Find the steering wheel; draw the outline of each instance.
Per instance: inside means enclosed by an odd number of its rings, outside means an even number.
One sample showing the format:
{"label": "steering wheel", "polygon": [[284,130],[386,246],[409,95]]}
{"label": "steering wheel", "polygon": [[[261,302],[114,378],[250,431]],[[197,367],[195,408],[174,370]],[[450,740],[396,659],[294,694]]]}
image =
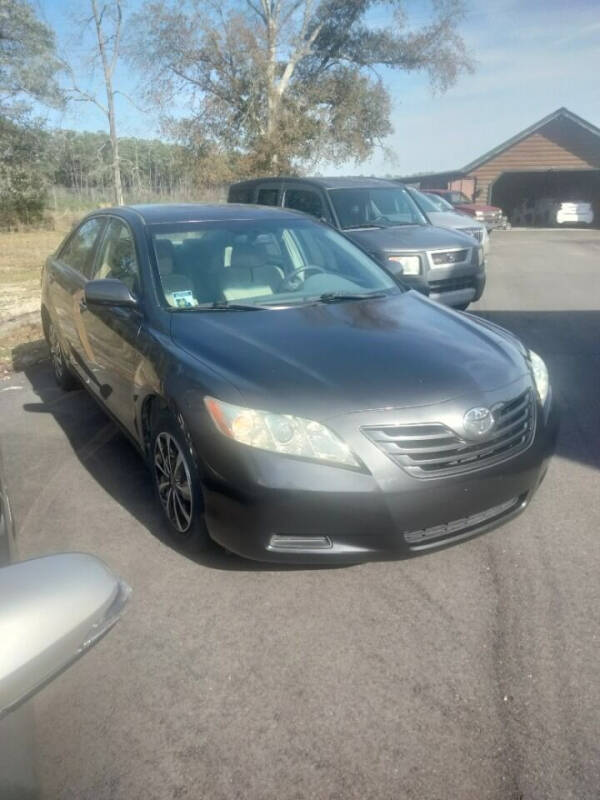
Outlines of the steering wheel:
{"label": "steering wheel", "polygon": [[392,223],[392,220],[388,217],[387,216],[382,214],[378,214],[371,220],[369,221],[376,222],[380,220],[387,222]]}
{"label": "steering wheel", "polygon": [[299,268],[295,269],[285,277],[281,286],[282,289],[293,291],[299,287],[300,283],[297,279],[300,274],[309,272],[314,273],[325,273],[326,270],[316,265],[306,265]]}

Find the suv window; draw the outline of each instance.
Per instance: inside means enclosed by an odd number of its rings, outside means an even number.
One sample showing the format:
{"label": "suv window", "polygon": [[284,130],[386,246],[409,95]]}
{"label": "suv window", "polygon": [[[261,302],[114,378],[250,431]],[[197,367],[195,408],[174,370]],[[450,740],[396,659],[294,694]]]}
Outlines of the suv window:
{"label": "suv window", "polygon": [[252,187],[247,185],[235,186],[236,185],[230,187],[228,197],[228,202],[235,203],[252,203]]}
{"label": "suv window", "polygon": [[113,278],[123,281],[133,293],[137,292],[139,284],[139,273],[133,236],[127,225],[119,219],[112,219],[109,223],[102,243],[99,257],[96,264],[93,277],[97,279]]}
{"label": "suv window", "polygon": [[274,188],[263,188],[258,191],[257,198],[257,203],[261,205],[272,206],[278,206],[279,202],[278,193],[279,195],[278,189]]}
{"label": "suv window", "polygon": [[81,226],[69,239],[59,254],[58,258],[70,267],[75,270],[86,276],[91,268],[91,258],[100,232],[104,225],[104,219],[97,217],[89,220],[81,225]]}
{"label": "suv window", "polygon": [[285,207],[301,211],[316,217],[320,219],[324,215],[322,202],[319,196],[315,191],[304,189],[288,189],[285,194],[284,205]]}

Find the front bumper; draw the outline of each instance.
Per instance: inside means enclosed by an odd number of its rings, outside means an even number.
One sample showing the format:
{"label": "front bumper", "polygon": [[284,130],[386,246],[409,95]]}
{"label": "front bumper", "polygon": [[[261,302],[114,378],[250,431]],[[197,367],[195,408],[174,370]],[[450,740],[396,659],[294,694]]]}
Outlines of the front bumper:
{"label": "front bumper", "polygon": [[427,294],[429,298],[449,307],[458,307],[479,300],[483,293],[486,282],[486,275],[483,267],[475,271],[471,268],[454,269],[450,268],[432,270],[423,277],[403,278],[404,282],[413,289]]}
{"label": "front bumper", "polygon": [[[549,458],[553,452],[558,428],[557,414],[550,403],[545,411],[539,410],[535,436],[526,450],[504,462],[452,477],[417,479],[395,464],[364,437],[354,449],[365,465],[364,470],[343,469],[238,446],[231,442],[209,454],[212,464],[203,480],[207,527],[212,538],[227,549],[244,557],[261,561],[302,564],[327,564],[411,557],[425,550],[446,546],[486,531],[514,517],[527,507],[545,474]],[[272,544],[272,536],[297,537],[301,546],[296,550],[280,549]],[[335,428],[342,435],[344,424],[356,432],[356,420],[347,415]],[[299,539],[320,538],[329,545],[314,547]]]}
{"label": "front bumper", "polygon": [[594,220],[593,214],[582,214],[561,212],[559,211],[556,218],[557,224],[582,224],[591,225]]}

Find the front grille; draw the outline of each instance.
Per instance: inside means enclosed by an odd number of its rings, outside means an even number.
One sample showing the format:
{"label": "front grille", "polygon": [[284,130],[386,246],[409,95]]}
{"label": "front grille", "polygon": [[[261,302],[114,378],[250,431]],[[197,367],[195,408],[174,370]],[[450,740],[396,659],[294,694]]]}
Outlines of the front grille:
{"label": "front grille", "polygon": [[460,519],[423,529],[405,532],[403,535],[406,542],[411,545],[416,546],[428,541],[457,535],[465,533],[474,532],[482,526],[499,520],[518,508],[524,502],[525,496],[512,498],[504,503]]}
{"label": "front grille", "polygon": [[457,250],[442,252],[433,252],[431,255],[432,263],[436,266],[459,263],[466,261],[470,250],[464,249],[466,250]]}
{"label": "front grille", "polygon": [[476,228],[467,228],[457,229],[462,233],[464,233],[473,237],[480,242],[484,241],[483,240],[483,228],[478,227]]}
{"label": "front grille", "polygon": [[475,289],[475,283],[473,278],[469,277],[460,277],[456,278],[451,278],[444,280],[439,280],[429,281],[429,286],[432,293],[441,293],[451,291],[470,289]]}
{"label": "front grille", "polygon": [[492,408],[495,424],[490,434],[482,441],[470,442],[442,423],[391,425],[377,427],[363,427],[362,432],[396,463],[414,477],[423,478],[444,477],[480,469],[514,456],[528,447],[533,437],[535,426],[535,404],[532,392],[527,390],[514,399],[498,404]]}
{"label": "front grille", "polygon": [[502,216],[501,210],[495,210],[497,211],[483,212],[483,217],[485,221],[491,222],[495,222],[500,220]]}

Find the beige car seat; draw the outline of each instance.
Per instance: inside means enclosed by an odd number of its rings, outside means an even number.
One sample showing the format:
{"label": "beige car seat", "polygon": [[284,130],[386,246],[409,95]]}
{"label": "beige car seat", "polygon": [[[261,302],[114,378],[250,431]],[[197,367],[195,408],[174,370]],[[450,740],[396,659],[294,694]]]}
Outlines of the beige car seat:
{"label": "beige car seat", "polygon": [[192,281],[184,275],[175,273],[174,250],[172,242],[166,239],[157,239],[155,245],[159,274],[164,294],[168,304],[173,307],[191,307],[197,305],[197,301],[194,296]]}

